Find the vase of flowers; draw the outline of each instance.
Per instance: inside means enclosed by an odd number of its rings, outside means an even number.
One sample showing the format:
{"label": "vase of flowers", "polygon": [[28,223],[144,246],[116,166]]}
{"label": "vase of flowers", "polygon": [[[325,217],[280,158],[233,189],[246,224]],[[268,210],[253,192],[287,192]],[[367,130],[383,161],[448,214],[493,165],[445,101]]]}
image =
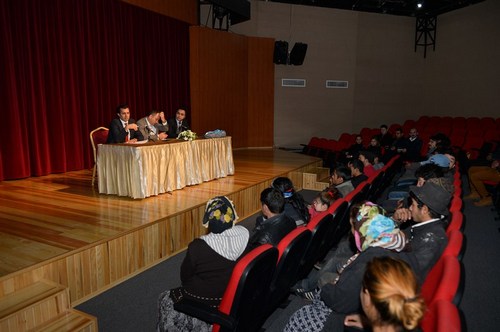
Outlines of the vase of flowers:
{"label": "vase of flowers", "polygon": [[192,130],[187,130],[180,133],[179,134],[177,138],[178,139],[188,140],[191,141],[197,138],[197,134],[196,133],[191,131]]}

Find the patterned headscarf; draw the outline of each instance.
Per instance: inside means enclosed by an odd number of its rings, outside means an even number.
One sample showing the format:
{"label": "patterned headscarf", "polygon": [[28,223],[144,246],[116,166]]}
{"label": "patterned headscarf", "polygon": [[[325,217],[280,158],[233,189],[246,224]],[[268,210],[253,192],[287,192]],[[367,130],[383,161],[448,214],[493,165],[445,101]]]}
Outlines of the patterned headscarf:
{"label": "patterned headscarf", "polygon": [[239,218],[237,214],[233,204],[227,197],[223,196],[217,196],[207,202],[205,212],[203,219],[203,226],[210,229],[211,233],[221,233],[228,229],[232,228],[235,222]]}
{"label": "patterned headscarf", "polygon": [[397,227],[394,221],[390,218],[385,216],[386,212],[383,208],[371,202],[366,202],[361,205],[354,221],[354,234],[357,246],[359,251],[363,251],[370,247],[380,247],[400,251],[404,248],[405,242],[402,234]]}

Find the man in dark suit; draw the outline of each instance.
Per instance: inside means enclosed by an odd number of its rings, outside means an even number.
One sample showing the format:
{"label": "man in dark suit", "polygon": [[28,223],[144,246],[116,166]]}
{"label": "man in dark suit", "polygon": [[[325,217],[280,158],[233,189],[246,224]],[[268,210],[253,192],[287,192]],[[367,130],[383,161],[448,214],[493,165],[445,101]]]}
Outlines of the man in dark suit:
{"label": "man in dark suit", "polygon": [[185,121],[186,114],[186,110],[182,109],[184,108],[180,108],[176,111],[176,115],[175,117],[168,120],[168,126],[169,130],[168,133],[168,137],[173,138],[177,138],[179,134],[179,133],[184,131],[189,130],[189,126],[186,120]]}
{"label": "man in dark suit", "polygon": [[110,124],[108,137],[106,143],[131,143],[144,140],[143,136],[140,132],[138,127],[134,120],[130,118],[130,112],[129,108],[127,104],[122,104],[118,106],[116,111],[118,118],[113,119]]}

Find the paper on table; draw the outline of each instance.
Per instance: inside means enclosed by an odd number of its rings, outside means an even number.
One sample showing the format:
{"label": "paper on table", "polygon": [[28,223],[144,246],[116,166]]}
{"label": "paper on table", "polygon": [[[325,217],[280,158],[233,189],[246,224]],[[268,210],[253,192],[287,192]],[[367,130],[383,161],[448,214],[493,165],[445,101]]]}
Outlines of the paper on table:
{"label": "paper on table", "polygon": [[128,144],[144,144],[148,142],[148,140],[141,140],[143,141],[130,142],[129,140]]}

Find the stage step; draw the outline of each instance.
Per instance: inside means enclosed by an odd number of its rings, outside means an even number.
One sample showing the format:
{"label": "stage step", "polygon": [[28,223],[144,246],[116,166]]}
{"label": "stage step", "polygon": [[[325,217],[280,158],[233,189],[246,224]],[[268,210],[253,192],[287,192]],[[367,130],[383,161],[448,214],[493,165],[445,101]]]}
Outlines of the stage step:
{"label": "stage step", "polygon": [[302,184],[303,189],[320,191],[328,187],[329,183],[329,169],[322,167],[318,167],[314,169],[303,173],[303,186]]}
{"label": "stage step", "polygon": [[45,323],[32,330],[31,332],[76,332],[98,332],[97,318],[74,309],[70,309],[61,315],[52,320]]}
{"label": "stage step", "polygon": [[[57,320],[71,310],[69,291],[66,287],[50,281],[43,280],[4,296],[0,298],[0,331],[4,332],[39,331],[41,327],[48,323]],[[90,329],[68,330],[71,331],[94,331]],[[96,322],[93,323],[97,327]]]}

